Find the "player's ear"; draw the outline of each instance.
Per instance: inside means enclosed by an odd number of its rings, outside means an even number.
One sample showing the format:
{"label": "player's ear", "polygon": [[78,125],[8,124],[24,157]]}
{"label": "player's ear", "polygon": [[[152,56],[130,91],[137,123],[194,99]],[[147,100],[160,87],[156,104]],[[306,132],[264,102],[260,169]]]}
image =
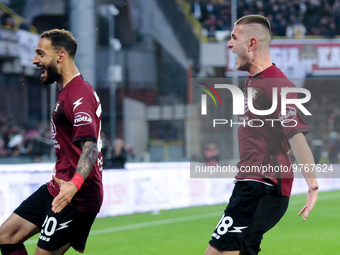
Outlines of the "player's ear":
{"label": "player's ear", "polygon": [[258,41],[257,40],[255,37],[251,37],[253,38],[250,38],[249,43],[249,51],[254,51],[256,49]]}
{"label": "player's ear", "polygon": [[61,63],[66,59],[67,55],[66,51],[62,50],[57,54],[57,63]]}

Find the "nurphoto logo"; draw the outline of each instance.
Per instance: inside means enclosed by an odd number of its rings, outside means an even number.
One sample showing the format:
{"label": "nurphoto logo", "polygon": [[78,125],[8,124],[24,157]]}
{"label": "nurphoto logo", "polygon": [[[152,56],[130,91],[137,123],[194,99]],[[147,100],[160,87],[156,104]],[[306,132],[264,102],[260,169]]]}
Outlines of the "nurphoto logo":
{"label": "nurphoto logo", "polygon": [[[264,121],[268,121],[272,123],[272,127],[274,127],[274,122],[279,121],[283,127],[293,127],[297,125],[297,121],[293,119],[297,116],[297,108],[305,115],[313,115],[302,105],[310,101],[311,97],[311,92],[304,88],[288,87],[281,88],[281,93],[278,95],[278,88],[274,87],[272,89],[272,104],[270,108],[262,110],[255,109],[253,102],[257,97],[259,93],[259,89],[252,87],[247,88],[247,91],[243,93],[241,89],[234,85],[228,84],[215,84],[214,87],[204,83],[198,82],[211,90],[219,100],[221,107],[222,105],[222,101],[216,89],[227,89],[231,92],[233,103],[233,115],[243,115],[248,111],[258,116],[268,116],[276,111],[278,106],[278,98],[280,95],[281,107],[282,110],[277,119],[250,119],[246,116],[238,118],[241,122],[233,122],[233,120],[221,119],[213,119],[213,128],[217,125],[223,125],[229,123],[232,127],[232,124],[243,125],[247,125],[251,127],[261,127],[264,125]],[[213,95],[208,89],[198,88],[207,93],[201,95],[201,115],[207,115],[207,94],[212,98],[217,107],[217,103]],[[288,93],[300,93],[304,94],[304,98],[287,98]],[[297,107],[292,107],[293,105]]]}

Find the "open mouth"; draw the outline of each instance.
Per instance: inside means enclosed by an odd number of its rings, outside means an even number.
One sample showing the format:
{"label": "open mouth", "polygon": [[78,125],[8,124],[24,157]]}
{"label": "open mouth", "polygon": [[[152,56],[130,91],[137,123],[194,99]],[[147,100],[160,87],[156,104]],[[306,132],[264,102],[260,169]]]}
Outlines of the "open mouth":
{"label": "open mouth", "polygon": [[41,68],[41,78],[45,75],[46,71],[46,68]]}
{"label": "open mouth", "polygon": [[237,60],[238,56],[236,53],[237,52],[232,51],[232,52],[234,55],[235,62]]}

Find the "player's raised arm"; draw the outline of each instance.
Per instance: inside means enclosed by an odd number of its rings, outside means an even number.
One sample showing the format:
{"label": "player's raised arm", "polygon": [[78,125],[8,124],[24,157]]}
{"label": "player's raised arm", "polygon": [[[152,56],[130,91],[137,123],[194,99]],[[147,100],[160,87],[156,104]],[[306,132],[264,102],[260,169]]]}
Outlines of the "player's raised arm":
{"label": "player's raised arm", "polygon": [[52,203],[52,212],[59,213],[66,205],[70,203],[72,199],[75,194],[80,188],[84,181],[90,173],[97,159],[98,155],[98,150],[96,142],[91,141],[85,141],[87,142],[81,141],[80,145],[82,149],[82,152],[79,159],[76,171],[71,181],[67,182],[57,178],[58,177],[53,176],[54,180],[58,183],[60,187],[60,191],[58,195],[54,199]]}
{"label": "player's raised arm", "polygon": [[315,172],[310,170],[314,163],[314,159],[311,151],[308,145],[304,135],[302,133],[298,133],[289,139],[289,143],[290,143],[292,151],[298,163],[303,165],[301,170],[306,180],[309,187],[307,195],[306,205],[301,209],[298,215],[300,216],[303,212],[303,220],[305,221],[309,213],[312,209],[317,201],[318,191],[318,185],[317,180],[315,176]]}

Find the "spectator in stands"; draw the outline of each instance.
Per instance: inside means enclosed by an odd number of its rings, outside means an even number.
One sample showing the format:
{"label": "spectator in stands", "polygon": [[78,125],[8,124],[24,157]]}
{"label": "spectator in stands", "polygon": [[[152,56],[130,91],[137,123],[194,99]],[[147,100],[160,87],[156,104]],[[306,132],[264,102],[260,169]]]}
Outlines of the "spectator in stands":
{"label": "spectator in stands", "polygon": [[124,143],[122,139],[115,139],[114,144],[114,146],[111,157],[111,167],[115,169],[121,169],[125,168],[125,164],[127,160],[127,155],[124,147]]}
{"label": "spectator in stands", "polygon": [[208,166],[216,166],[218,163],[220,155],[219,151],[216,145],[216,143],[212,142],[210,142],[207,147],[207,148],[204,152],[205,165]]}
{"label": "spectator in stands", "polygon": [[25,156],[25,160],[30,160],[33,162],[40,162],[43,160],[48,160],[50,156],[53,143],[51,139],[51,135],[49,130],[41,129],[41,132],[37,129],[33,128],[27,130],[21,127],[12,124],[12,115],[0,115],[0,157],[5,157],[9,158],[14,157]]}
{"label": "spectator in stands", "polygon": [[337,132],[333,131],[329,133],[329,159],[330,163],[338,163],[338,159],[339,141],[339,137]]}
{"label": "spectator in stands", "polygon": [[5,24],[3,26],[4,29],[11,30],[15,30],[16,28],[16,24],[14,18],[10,16],[8,16],[5,21]]}
{"label": "spectator in stands", "polygon": [[0,26],[3,26],[4,22],[4,17],[3,19],[4,15],[4,14],[2,10],[0,8]]}
{"label": "spectator in stands", "polygon": [[4,143],[5,148],[7,148],[7,146],[9,139],[9,127],[7,125],[3,125],[1,131],[1,137]]}
{"label": "spectator in stands", "polygon": [[208,30],[207,37],[211,38],[215,37],[216,26],[214,25],[210,25]]}
{"label": "spectator in stands", "polygon": [[8,143],[8,148],[10,149],[11,153],[12,156],[16,157],[20,156],[20,154],[24,152],[25,148],[24,150],[25,131],[24,129],[21,129],[17,126],[16,126],[12,128],[10,136],[10,139]]}
{"label": "spectator in stands", "polygon": [[221,3],[217,0],[210,0],[210,2],[207,6],[207,11],[210,13],[216,15],[214,16],[218,18],[218,19],[220,18],[220,14],[222,7]]}
{"label": "spectator in stands", "polygon": [[6,147],[4,140],[1,138],[0,139],[0,157],[7,157],[9,153]]}
{"label": "spectator in stands", "polygon": [[293,25],[289,24],[286,29],[286,37],[292,38],[294,35],[294,29]]}
{"label": "spectator in stands", "polygon": [[202,4],[200,0],[194,0],[194,1],[191,5],[191,12],[199,21],[203,21],[205,19],[206,13],[206,7]]}
{"label": "spectator in stands", "polygon": [[207,33],[207,37],[215,37],[215,33],[217,26],[217,20],[215,15],[211,13],[210,13],[208,17],[205,21],[203,27],[208,31]]}
{"label": "spectator in stands", "polygon": [[31,148],[30,154],[35,162],[40,162],[44,159],[48,159],[51,154],[51,150],[53,147],[53,142],[51,138],[51,134],[50,130],[45,130],[41,132],[39,132],[33,131],[35,132],[30,134],[32,135],[31,145],[30,145],[32,149]]}
{"label": "spectator in stands", "polygon": [[298,38],[302,38],[305,37],[306,33],[306,29],[302,22],[300,20],[293,28],[294,33],[294,37]]}
{"label": "spectator in stands", "polygon": [[125,144],[124,148],[126,153],[127,161],[133,161],[135,158],[135,154],[133,149],[130,145],[126,144]]}
{"label": "spectator in stands", "polygon": [[20,24],[19,29],[24,30],[30,31],[28,30],[30,30],[29,26],[30,28],[30,24],[29,19],[25,18],[25,20],[24,18]]}

